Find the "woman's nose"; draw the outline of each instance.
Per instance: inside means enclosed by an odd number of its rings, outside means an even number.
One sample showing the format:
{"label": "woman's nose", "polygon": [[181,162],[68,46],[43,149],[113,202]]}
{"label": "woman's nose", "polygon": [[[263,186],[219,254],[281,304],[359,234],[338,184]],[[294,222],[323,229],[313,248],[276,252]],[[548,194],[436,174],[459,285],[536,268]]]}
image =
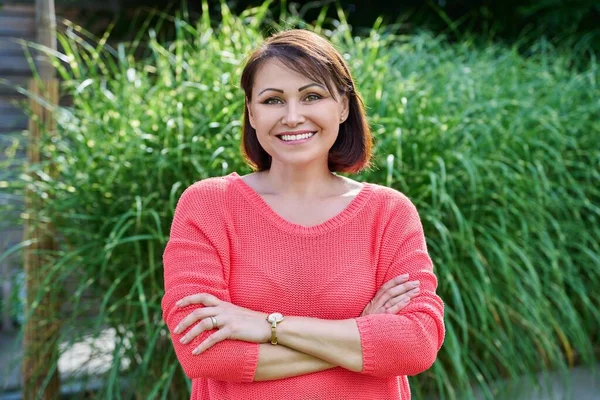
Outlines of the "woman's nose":
{"label": "woman's nose", "polygon": [[299,105],[292,102],[289,102],[286,108],[286,112],[282,119],[282,123],[289,126],[295,126],[305,121],[305,118],[301,110]]}

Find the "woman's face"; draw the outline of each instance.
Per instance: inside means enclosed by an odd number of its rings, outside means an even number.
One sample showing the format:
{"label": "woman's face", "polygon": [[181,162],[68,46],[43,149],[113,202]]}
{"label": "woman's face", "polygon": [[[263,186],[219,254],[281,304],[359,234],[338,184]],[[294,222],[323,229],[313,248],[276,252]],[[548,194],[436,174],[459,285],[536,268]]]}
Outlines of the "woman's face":
{"label": "woman's face", "polygon": [[251,126],[256,130],[258,141],[265,151],[272,156],[272,164],[303,165],[314,162],[323,162],[327,165],[328,153],[337,138],[340,123],[348,117],[348,96],[337,95],[338,100],[334,99],[326,86],[288,68],[274,59],[265,62],[256,73],[252,90],[252,101],[248,103],[248,113]]}

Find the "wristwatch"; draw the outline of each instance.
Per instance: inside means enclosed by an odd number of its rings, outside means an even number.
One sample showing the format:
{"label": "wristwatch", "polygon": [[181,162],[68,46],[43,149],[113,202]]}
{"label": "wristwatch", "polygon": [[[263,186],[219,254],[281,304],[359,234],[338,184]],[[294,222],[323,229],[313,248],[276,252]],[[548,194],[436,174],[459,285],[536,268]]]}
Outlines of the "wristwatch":
{"label": "wristwatch", "polygon": [[271,314],[266,318],[267,320],[271,325],[271,344],[276,345],[278,344],[276,332],[277,324],[283,321],[284,320],[284,316],[280,313],[276,312]]}

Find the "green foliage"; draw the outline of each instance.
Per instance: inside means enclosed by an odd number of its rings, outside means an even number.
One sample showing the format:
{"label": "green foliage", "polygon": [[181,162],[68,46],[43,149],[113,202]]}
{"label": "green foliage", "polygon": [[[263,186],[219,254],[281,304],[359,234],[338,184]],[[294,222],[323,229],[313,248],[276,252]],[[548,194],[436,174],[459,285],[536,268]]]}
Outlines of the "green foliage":
{"label": "green foliage", "polygon": [[[60,235],[61,248],[47,276],[74,287],[62,296],[71,307],[65,317],[65,338],[72,342],[112,327],[117,334],[112,363],[104,374],[102,398],[128,398],[134,392],[141,398],[187,398],[189,387],[177,363],[159,307],[163,289],[161,259],[177,199],[188,184],[206,177],[248,171],[239,153],[243,93],[238,84],[244,57],[272,30],[305,26],[325,35],[345,54],[367,106],[376,141],[376,167],[356,178],[395,187],[413,199],[420,212],[439,281],[439,292],[446,304],[447,337],[438,360],[428,372],[410,380],[416,398],[435,391],[441,398],[460,399],[472,397],[474,385],[481,385],[488,399],[500,396],[491,383],[498,379],[520,377],[541,369],[559,369],[594,360],[600,335],[598,288],[600,284],[600,139],[599,71],[595,59],[576,71],[577,51],[557,48],[540,39],[525,58],[514,49],[497,46],[475,47],[469,39],[453,44],[425,33],[412,36],[398,35],[394,27],[375,25],[367,37],[355,37],[340,11],[338,21],[319,19],[311,27],[292,11],[273,18],[266,3],[236,17],[223,5],[221,22],[215,26],[206,12],[196,24],[185,15],[163,16],[163,23],[174,27],[174,40],[162,43],[153,29],[141,32],[138,38],[148,42],[146,57],[134,58],[139,41],[114,47],[73,25],[59,39],[64,52],[52,56],[72,105],[54,110],[59,130],[46,134],[45,154],[59,173],[56,179],[46,173],[48,165],[36,165],[39,182],[20,174],[19,180],[0,183],[0,188],[18,193],[26,184],[49,201],[40,216],[53,220]],[[100,303],[88,303],[90,292]],[[59,284],[49,290],[61,291]]]}

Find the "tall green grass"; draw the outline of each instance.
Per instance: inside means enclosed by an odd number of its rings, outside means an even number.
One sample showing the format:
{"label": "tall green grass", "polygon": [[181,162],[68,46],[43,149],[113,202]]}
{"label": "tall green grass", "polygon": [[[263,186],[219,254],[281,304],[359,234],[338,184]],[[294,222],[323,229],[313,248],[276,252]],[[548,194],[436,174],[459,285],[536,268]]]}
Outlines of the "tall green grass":
{"label": "tall green grass", "polygon": [[[292,27],[306,27],[328,36],[348,60],[364,98],[375,135],[376,166],[357,178],[398,188],[414,200],[420,212],[439,281],[439,292],[446,304],[447,339],[433,368],[410,381],[416,398],[434,393],[445,399],[470,399],[475,386],[481,386],[488,399],[501,397],[493,382],[549,369],[565,369],[579,363],[591,363],[597,358],[600,335],[600,207],[600,109],[598,84],[600,76],[596,59],[584,47],[554,48],[542,38],[524,55],[500,45],[476,46],[468,38],[456,44],[425,33],[401,36],[395,27],[376,24],[366,36],[354,35],[341,10],[336,21],[326,20],[324,11],[310,26],[291,8],[278,16],[270,14],[268,2],[234,17],[223,4],[219,24],[212,22],[205,2],[205,12],[195,24],[184,12],[174,16],[160,15],[159,24],[140,32],[134,42],[108,46],[109,35],[97,39],[72,24],[59,37],[63,52],[52,57],[72,105],[55,109],[59,130],[46,137],[45,154],[59,170],[58,180],[43,172],[46,165],[37,166],[40,181],[4,179],[0,187],[18,194],[24,185],[34,185],[39,195],[54,199],[42,214],[54,222],[60,234],[61,247],[54,265],[48,266],[49,279],[59,278],[69,290],[51,287],[69,306],[65,312],[64,337],[68,344],[112,327],[117,336],[111,364],[103,375],[102,398],[187,398],[189,385],[177,363],[161,316],[162,276],[161,259],[177,199],[186,186],[197,180],[234,171],[248,172],[239,153],[243,93],[237,84],[245,56],[271,31]],[[172,26],[173,41],[158,40],[160,27]],[[147,44],[145,57],[135,58],[141,42]]]}
{"label": "tall green grass", "polygon": [[[600,104],[598,100],[598,70],[594,60],[583,72],[571,68],[577,53],[550,48],[542,38],[527,59],[504,47],[473,48],[466,42],[450,46],[438,38],[424,36],[409,38],[397,47],[398,51],[378,56],[386,71],[367,80],[378,87],[368,92],[367,103],[372,105],[373,125],[382,129],[377,153],[388,156],[385,169],[366,175],[366,179],[385,182],[408,193],[415,201],[424,218],[425,231],[440,281],[440,291],[446,303],[448,336],[442,354],[429,375],[447,397],[462,398],[468,387],[457,382],[476,382],[484,386],[499,377],[518,378],[536,369],[565,368],[579,362],[592,362],[600,330],[599,295],[595,288],[600,278],[599,223]],[[489,391],[490,399],[499,395]]]}

